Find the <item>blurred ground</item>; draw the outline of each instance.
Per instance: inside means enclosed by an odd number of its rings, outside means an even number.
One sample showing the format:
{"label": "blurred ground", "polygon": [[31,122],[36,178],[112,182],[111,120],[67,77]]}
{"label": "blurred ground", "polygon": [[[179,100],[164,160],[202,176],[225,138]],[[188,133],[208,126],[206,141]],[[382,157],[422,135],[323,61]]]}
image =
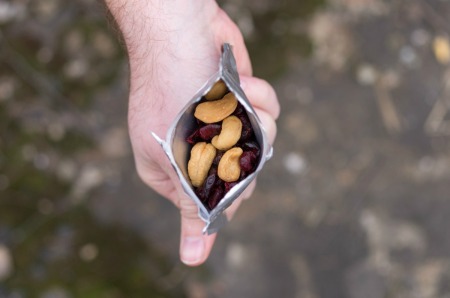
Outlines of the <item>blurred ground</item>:
{"label": "blurred ground", "polygon": [[0,297],[303,297],[307,298],[450,297],[450,164],[450,70],[449,65],[450,0],[412,0],[244,1],[224,1],[223,6],[244,32],[257,76],[268,79],[277,89],[282,108],[274,157],[261,174],[253,199],[246,201],[233,221],[222,231],[209,261],[203,266],[194,269],[183,266],[178,260],[178,214],[172,206],[143,185],[135,173],[126,129],[127,63],[112,26],[106,21],[104,7],[95,1],[20,0],[0,2]]}

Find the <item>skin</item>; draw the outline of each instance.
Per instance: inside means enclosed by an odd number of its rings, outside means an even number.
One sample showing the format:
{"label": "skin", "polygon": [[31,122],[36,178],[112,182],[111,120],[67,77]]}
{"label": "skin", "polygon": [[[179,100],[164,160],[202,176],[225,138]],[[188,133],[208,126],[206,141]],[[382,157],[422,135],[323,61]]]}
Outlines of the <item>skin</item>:
{"label": "skin", "polygon": [[[279,114],[279,104],[274,90],[266,81],[253,77],[250,59],[239,29],[214,0],[106,0],[107,5],[121,32],[128,52],[130,69],[129,119],[129,131],[138,174],[145,183],[174,204],[181,212],[180,259],[186,264],[192,266],[200,265],[208,258],[217,235],[202,235],[204,223],[199,217],[197,206],[183,191],[175,173],[159,145],[149,134],[151,130],[160,136],[165,136],[169,126],[177,114],[209,77],[217,71],[222,45],[225,41],[231,44],[236,59],[241,81],[241,85],[261,120],[272,144],[276,135],[276,120]],[[227,217],[231,218],[243,199],[248,198],[254,190],[254,182],[227,211]]]}

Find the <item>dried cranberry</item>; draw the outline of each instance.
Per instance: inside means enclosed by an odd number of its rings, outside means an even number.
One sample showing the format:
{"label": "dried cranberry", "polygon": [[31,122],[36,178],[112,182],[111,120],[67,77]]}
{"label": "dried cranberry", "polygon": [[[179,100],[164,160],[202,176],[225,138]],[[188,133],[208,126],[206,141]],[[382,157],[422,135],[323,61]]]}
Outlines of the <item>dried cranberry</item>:
{"label": "dried cranberry", "polygon": [[242,149],[245,151],[251,151],[257,156],[255,157],[259,157],[260,153],[260,148],[258,143],[254,141],[249,141],[242,144]]}
{"label": "dried cranberry", "polygon": [[196,189],[196,193],[200,200],[203,202],[207,201],[211,193],[211,192],[215,187],[215,186],[220,179],[217,175],[217,169],[213,168],[211,168],[205,181],[201,186]]}
{"label": "dried cranberry", "polygon": [[240,166],[242,171],[248,172],[253,170],[256,164],[257,158],[256,154],[252,151],[244,151],[240,158]]}
{"label": "dried cranberry", "polygon": [[205,141],[209,141],[215,136],[220,134],[221,130],[221,125],[219,124],[209,124],[207,125],[202,127],[198,130],[199,132],[199,136]]}
{"label": "dried cranberry", "polygon": [[219,163],[224,153],[223,151],[218,151],[215,158],[214,158],[213,162],[213,166],[218,166]]}
{"label": "dried cranberry", "polygon": [[241,120],[242,124],[242,130],[241,137],[239,141],[242,142],[247,140],[253,135],[253,131],[251,123],[246,113],[245,112],[236,116]]}
{"label": "dried cranberry", "polygon": [[191,135],[186,138],[186,140],[189,144],[194,145],[200,140],[200,138],[199,129],[198,129],[194,131]]}
{"label": "dried cranberry", "polygon": [[208,206],[211,210],[215,208],[223,197],[224,197],[225,192],[223,187],[217,187],[211,196],[208,201]]}
{"label": "dried cranberry", "polygon": [[241,114],[245,113],[245,110],[241,103],[238,103],[238,104],[234,112],[232,113],[236,116],[243,115]]}
{"label": "dried cranberry", "polygon": [[225,193],[228,193],[231,189],[232,188],[239,183],[237,182],[225,182],[224,186],[225,190]]}

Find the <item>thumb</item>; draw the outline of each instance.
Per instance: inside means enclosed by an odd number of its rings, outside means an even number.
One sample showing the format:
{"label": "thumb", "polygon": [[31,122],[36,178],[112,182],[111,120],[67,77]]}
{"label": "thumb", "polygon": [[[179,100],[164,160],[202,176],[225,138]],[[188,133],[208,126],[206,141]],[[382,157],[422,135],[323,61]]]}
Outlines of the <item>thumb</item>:
{"label": "thumb", "polygon": [[217,234],[207,235],[202,233],[205,223],[199,217],[198,212],[198,208],[194,201],[185,194],[183,192],[179,201],[179,207],[181,215],[181,228],[180,251],[180,258],[183,263],[190,266],[197,266],[205,262],[209,255],[213,246]]}

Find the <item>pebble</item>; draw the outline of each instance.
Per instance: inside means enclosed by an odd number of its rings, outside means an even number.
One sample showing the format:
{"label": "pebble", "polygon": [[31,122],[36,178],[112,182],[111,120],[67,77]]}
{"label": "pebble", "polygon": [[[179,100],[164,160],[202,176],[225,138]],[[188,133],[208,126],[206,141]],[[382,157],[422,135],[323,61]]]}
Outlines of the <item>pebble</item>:
{"label": "pebble", "polygon": [[87,61],[83,59],[76,59],[67,63],[64,68],[64,72],[67,77],[71,79],[75,79],[83,77],[87,72],[89,68]]}
{"label": "pebble", "polygon": [[228,246],[226,254],[226,260],[230,267],[237,269],[242,267],[244,265],[247,255],[246,249],[243,245],[236,243],[232,243]]}
{"label": "pebble", "polygon": [[75,200],[77,201],[83,198],[84,195],[94,188],[101,184],[104,180],[104,176],[101,170],[94,166],[85,166],[81,171],[78,178],[73,187],[73,195]]}
{"label": "pebble", "polygon": [[416,67],[419,62],[418,57],[415,51],[411,46],[405,45],[400,49],[399,58],[401,62],[405,65],[409,67]]}
{"label": "pebble", "polygon": [[433,48],[436,59],[440,64],[446,65],[450,63],[450,43],[448,38],[443,36],[438,36],[434,38],[433,43]]}
{"label": "pebble", "polygon": [[426,46],[430,41],[430,34],[425,30],[421,28],[413,31],[411,35],[411,43],[415,46],[419,47]]}
{"label": "pebble", "polygon": [[14,94],[15,88],[15,83],[13,79],[11,78],[4,78],[0,79],[0,102],[5,101],[12,98]]}
{"label": "pebble", "polygon": [[367,64],[362,64],[358,67],[357,72],[357,80],[359,84],[366,86],[370,86],[375,84],[379,76],[379,74],[375,68],[371,65]]}
{"label": "pebble", "polygon": [[5,280],[12,274],[13,268],[12,257],[10,251],[5,245],[1,244],[0,245],[0,281],[4,281]]}
{"label": "pebble", "polygon": [[25,13],[25,9],[24,5],[16,3],[9,3],[5,1],[1,1],[0,4],[0,24],[9,22],[15,19],[17,19],[23,17]]}
{"label": "pebble", "polygon": [[300,155],[296,153],[292,152],[286,155],[283,160],[283,164],[285,168],[288,172],[292,174],[297,175],[301,174],[305,172],[307,168],[307,164],[304,158]]}
{"label": "pebble", "polygon": [[72,160],[65,159],[60,161],[57,165],[56,169],[56,173],[59,178],[66,181],[71,181],[74,179],[77,172],[77,167],[76,162]]}
{"label": "pebble", "polygon": [[87,243],[81,247],[79,251],[79,255],[80,259],[86,262],[90,262],[96,259],[99,253],[98,247],[94,244],[90,243]]}

